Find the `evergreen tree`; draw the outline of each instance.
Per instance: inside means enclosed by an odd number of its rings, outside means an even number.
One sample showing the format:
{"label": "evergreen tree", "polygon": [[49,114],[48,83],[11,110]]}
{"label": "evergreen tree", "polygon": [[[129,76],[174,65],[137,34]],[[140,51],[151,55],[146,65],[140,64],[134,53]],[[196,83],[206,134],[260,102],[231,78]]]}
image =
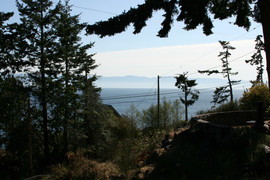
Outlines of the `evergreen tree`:
{"label": "evergreen tree", "polygon": [[229,67],[229,63],[228,59],[231,55],[230,50],[234,50],[235,48],[228,43],[230,42],[223,41],[219,41],[219,42],[224,50],[225,51],[220,52],[218,56],[219,57],[221,57],[222,65],[222,69],[221,71],[215,70],[208,70],[202,71],[198,70],[199,73],[206,73],[207,75],[216,74],[222,74],[225,79],[226,77],[228,81],[228,85],[223,86],[216,88],[215,92],[214,90],[213,101],[211,101],[215,104],[219,104],[224,102],[227,101],[227,98],[230,97],[230,101],[233,102],[233,91],[232,86],[237,84],[241,81],[232,81],[231,78],[232,75],[236,75],[239,73],[237,72],[231,72],[232,69]]}
{"label": "evergreen tree", "polygon": [[[59,11],[56,17],[56,20],[54,26],[56,30],[56,34],[59,41],[57,45],[57,59],[54,64],[56,70],[58,68],[57,77],[57,81],[55,81],[55,91],[59,91],[59,99],[54,102],[56,106],[55,108],[62,112],[58,118],[63,128],[63,148],[62,155],[65,155],[68,150],[70,135],[69,137],[70,130],[74,131],[74,125],[78,128],[75,122],[79,121],[78,117],[80,116],[78,112],[81,107],[85,108],[89,111],[87,117],[91,116],[94,112],[88,107],[92,106],[96,108],[95,104],[99,103],[99,88],[94,87],[93,83],[96,79],[95,75],[91,75],[91,71],[97,67],[93,58],[94,54],[89,55],[87,51],[95,44],[91,43],[84,45],[81,42],[80,33],[82,32],[83,28],[79,21],[79,15],[71,15],[71,7],[68,0],[63,4],[58,4]],[[78,92],[82,92],[81,98]],[[79,100],[83,98],[83,103]],[[53,112],[57,113],[59,112],[55,111]],[[84,119],[88,119],[85,116]]]}
{"label": "evergreen tree", "polygon": [[62,116],[59,117],[59,121],[62,122],[63,132],[63,156],[67,153],[68,149],[68,130],[70,121],[74,118],[77,107],[78,102],[77,101],[78,99],[77,88],[74,83],[77,75],[73,72],[80,65],[76,61],[77,52],[80,46],[80,39],[79,35],[83,29],[79,23],[79,15],[71,16],[71,8],[66,0],[64,5],[60,4],[59,7],[59,11],[56,17],[56,20],[54,25],[56,29],[56,34],[59,41],[57,49],[57,59],[54,65],[58,71],[58,80],[54,83],[61,83],[58,85],[56,85],[56,90],[60,92],[60,99],[54,102],[59,110],[62,109]]}
{"label": "evergreen tree", "polygon": [[264,42],[261,40],[262,36],[263,35],[258,35],[256,38],[255,43],[256,41],[255,48],[256,52],[252,55],[251,59],[247,60],[245,60],[246,63],[250,63],[251,66],[255,65],[257,66],[256,71],[257,69],[257,75],[256,82],[263,83],[263,72],[264,68],[263,63],[263,59],[261,51],[265,50],[264,49]]}
{"label": "evergreen tree", "polygon": [[[192,90],[193,87],[197,85],[196,80],[189,80],[186,75],[188,74],[186,73],[182,73],[184,74],[179,74],[179,76],[175,77],[176,79],[175,87],[176,86],[180,89],[185,93],[184,95],[184,99],[182,98],[180,98],[181,102],[185,105],[185,119],[187,122],[188,118],[188,106],[190,106],[192,105],[198,100],[199,96],[199,91],[197,90]],[[189,100],[188,97],[188,96],[191,96]]]}
{"label": "evergreen tree", "polygon": [[29,75],[33,81],[32,84],[35,88],[34,93],[40,101],[40,105],[42,108],[43,130],[43,141],[44,149],[45,161],[49,161],[49,151],[48,114],[48,96],[50,89],[48,84],[52,81],[52,77],[55,73],[53,67],[55,55],[55,41],[56,39],[55,30],[52,25],[55,19],[55,15],[59,9],[56,7],[52,8],[52,2],[49,0],[16,0],[18,9],[20,16],[22,30],[24,33],[25,41],[27,42],[26,46],[22,47],[26,54],[26,58],[28,62],[31,66],[30,67]]}

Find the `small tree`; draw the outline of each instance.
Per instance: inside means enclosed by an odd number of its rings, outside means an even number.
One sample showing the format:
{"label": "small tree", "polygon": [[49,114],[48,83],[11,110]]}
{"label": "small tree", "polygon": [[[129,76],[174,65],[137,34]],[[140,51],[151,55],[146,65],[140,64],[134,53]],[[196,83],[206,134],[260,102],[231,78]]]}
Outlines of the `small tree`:
{"label": "small tree", "polygon": [[263,69],[264,71],[263,66],[264,68],[263,64],[263,60],[262,53],[260,52],[264,51],[264,42],[261,40],[262,36],[263,35],[258,35],[256,38],[255,43],[256,41],[255,48],[256,52],[251,56],[251,59],[247,60],[245,60],[246,63],[250,63],[251,66],[255,65],[257,66],[256,71],[257,69],[257,75],[256,82],[258,82],[262,83],[263,81]]}
{"label": "small tree", "polygon": [[[187,76],[185,75],[188,73],[182,73],[184,74],[180,74],[178,77],[174,77],[176,78],[176,81],[175,86],[176,86],[180,89],[185,93],[184,98],[184,99],[180,97],[181,102],[185,105],[185,119],[187,122],[188,118],[188,106],[190,106],[192,105],[198,100],[199,96],[199,91],[197,90],[192,90],[192,86],[193,87],[197,85],[196,80],[188,80]],[[189,98],[188,100],[188,96],[191,96],[190,100]]]}
{"label": "small tree", "polygon": [[228,85],[217,87],[215,91],[214,92],[212,104],[213,102],[216,106],[216,104],[220,104],[228,100],[226,99],[229,97],[230,97],[230,101],[233,102],[233,91],[232,86],[237,84],[241,81],[232,81],[231,78],[232,75],[236,75],[239,73],[237,72],[231,72],[232,69],[229,67],[229,63],[228,59],[231,55],[232,54],[228,51],[230,50],[234,50],[236,48],[230,45],[229,46],[229,42],[223,41],[219,41],[224,50],[217,56],[220,57],[221,57],[222,65],[222,69],[221,71],[215,70],[206,70],[202,71],[198,70],[199,73],[207,73],[207,75],[216,74],[222,74],[225,79],[226,77],[228,81]]}
{"label": "small tree", "polygon": [[127,117],[131,122],[133,127],[137,127],[137,125],[139,121],[139,119],[141,115],[140,111],[138,110],[134,104],[131,104],[126,111],[125,114]]}
{"label": "small tree", "polygon": [[[183,114],[183,108],[180,104],[179,100],[171,101],[167,101],[165,97],[164,97],[161,104],[160,111],[160,117],[161,127],[168,127],[168,126],[181,120],[182,120]],[[139,127],[144,128],[145,128],[149,127],[154,128],[158,127],[157,116],[157,111],[158,105],[154,105],[152,104],[148,109],[142,111],[137,117],[141,119]],[[138,112],[139,111],[135,109],[134,112]]]}

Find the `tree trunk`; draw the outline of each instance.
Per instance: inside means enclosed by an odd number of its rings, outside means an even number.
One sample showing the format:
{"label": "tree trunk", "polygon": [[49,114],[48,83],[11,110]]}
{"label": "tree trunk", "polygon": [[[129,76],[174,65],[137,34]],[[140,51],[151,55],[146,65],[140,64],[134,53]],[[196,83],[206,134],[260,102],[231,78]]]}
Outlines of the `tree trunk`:
{"label": "tree trunk", "polygon": [[188,96],[187,89],[187,84],[185,81],[185,121],[188,121],[188,110],[187,97]]}
{"label": "tree trunk", "polygon": [[[233,94],[232,83],[230,79],[230,75],[228,71],[227,72],[227,77],[230,91],[230,102],[233,102]],[[227,67],[228,69],[228,66]]]}
{"label": "tree trunk", "polygon": [[266,67],[268,75],[268,87],[270,87],[270,9],[269,11],[270,5],[270,1],[268,0],[259,0],[258,3],[259,8],[260,10],[261,16],[261,20],[263,31],[265,47],[266,59]]}
{"label": "tree trunk", "polygon": [[[45,70],[46,59],[44,49],[45,49],[44,40],[44,28],[43,21],[42,21],[40,25],[41,37],[40,41],[41,41],[40,49],[41,51],[40,63],[41,67],[40,66],[41,78],[41,99],[42,109],[43,123],[43,127],[44,145],[44,149],[45,159],[46,163],[48,163],[49,155],[49,146],[48,131],[47,126],[48,126],[47,107],[47,92]],[[41,19],[43,20],[43,9],[41,9]]]}
{"label": "tree trunk", "polygon": [[69,115],[68,117],[69,109],[69,96],[68,98],[69,92],[69,64],[67,52],[67,45],[65,45],[65,51],[66,49],[65,56],[65,63],[66,67],[65,72],[65,96],[66,100],[64,104],[65,104],[64,117],[63,128],[64,126],[63,139],[63,157],[65,157],[65,156],[68,151],[68,126],[69,120],[68,122]]}

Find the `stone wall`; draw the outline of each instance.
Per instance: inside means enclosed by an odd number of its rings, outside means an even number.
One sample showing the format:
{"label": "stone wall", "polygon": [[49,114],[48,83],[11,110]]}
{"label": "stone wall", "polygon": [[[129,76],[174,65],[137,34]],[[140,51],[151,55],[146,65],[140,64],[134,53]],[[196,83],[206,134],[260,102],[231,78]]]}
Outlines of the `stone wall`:
{"label": "stone wall", "polygon": [[222,112],[205,114],[199,115],[192,117],[194,119],[200,119],[206,121],[208,121],[212,123],[225,125],[234,126],[246,125],[246,121],[256,120],[256,111],[252,110],[248,111],[238,111]]}

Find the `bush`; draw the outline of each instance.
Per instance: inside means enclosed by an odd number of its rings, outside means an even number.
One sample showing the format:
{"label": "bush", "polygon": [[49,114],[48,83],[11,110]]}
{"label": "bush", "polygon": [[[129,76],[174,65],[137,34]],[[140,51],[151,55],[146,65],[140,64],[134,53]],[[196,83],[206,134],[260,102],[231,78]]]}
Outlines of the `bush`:
{"label": "bush", "polygon": [[148,127],[155,128],[165,128],[179,121],[183,120],[183,116],[184,112],[183,108],[181,105],[179,100],[171,101],[167,101],[165,97],[164,97],[162,102],[160,105],[160,122],[158,122],[158,105],[156,105],[152,104],[148,109],[142,111],[141,116],[140,128],[150,128]]}
{"label": "bush", "polygon": [[270,96],[269,89],[266,84],[261,83],[257,83],[248,90],[246,90],[243,94],[243,96],[244,97],[240,98],[240,105],[241,109],[246,110],[254,110],[256,109],[256,105],[257,101],[264,101],[265,103],[265,107],[269,107],[270,103]]}
{"label": "bush", "polygon": [[240,110],[240,106],[238,101],[236,99],[235,101],[229,102],[221,105],[217,107],[210,110],[204,111],[200,111],[196,113],[198,114],[203,114],[210,113],[223,112],[232,111],[236,111]]}
{"label": "bush", "polygon": [[68,179],[100,179],[107,180],[111,179],[112,176],[119,176],[120,174],[120,170],[118,166],[110,162],[103,162],[101,163],[97,161],[87,159],[80,153],[71,153],[67,154],[68,164],[66,165],[59,164],[55,166],[52,167],[52,173],[55,175],[48,179],[52,179],[56,180],[59,179],[63,180]]}

